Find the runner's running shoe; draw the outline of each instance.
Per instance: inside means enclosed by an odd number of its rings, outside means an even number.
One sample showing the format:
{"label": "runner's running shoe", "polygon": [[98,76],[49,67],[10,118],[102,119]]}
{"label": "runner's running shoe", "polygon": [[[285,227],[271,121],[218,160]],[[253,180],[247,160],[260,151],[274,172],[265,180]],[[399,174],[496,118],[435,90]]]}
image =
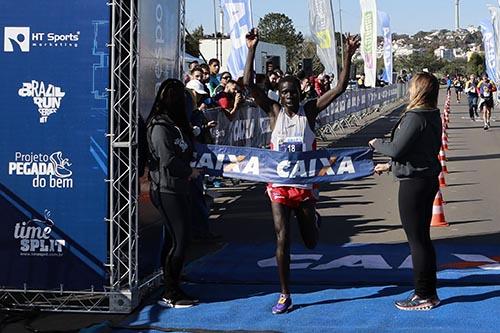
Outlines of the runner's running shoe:
{"label": "runner's running shoe", "polygon": [[395,302],[395,306],[400,310],[419,311],[425,311],[430,310],[435,307],[439,305],[440,301],[437,295],[427,298],[422,298],[412,292],[407,299],[398,301]]}
{"label": "runner's running shoe", "polygon": [[282,314],[290,311],[293,307],[292,302],[290,295],[282,294],[280,294],[280,297],[277,304],[272,308],[272,313],[275,314]]}
{"label": "runner's running shoe", "polygon": [[157,302],[160,306],[168,308],[188,308],[193,306],[197,304],[197,300],[194,299],[181,291],[177,291],[165,294],[161,299]]}

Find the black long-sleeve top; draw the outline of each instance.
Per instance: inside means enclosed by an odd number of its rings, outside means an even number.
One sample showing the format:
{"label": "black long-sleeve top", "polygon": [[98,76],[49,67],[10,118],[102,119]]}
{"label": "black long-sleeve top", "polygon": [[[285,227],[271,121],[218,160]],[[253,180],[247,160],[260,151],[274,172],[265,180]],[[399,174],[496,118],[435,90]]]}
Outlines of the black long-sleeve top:
{"label": "black long-sleeve top", "polygon": [[438,158],[441,145],[442,124],[439,109],[413,109],[407,111],[401,118],[392,130],[390,142],[379,139],[375,140],[372,145],[375,151],[392,158],[392,170],[395,177],[399,179],[405,178],[424,177],[437,177],[442,168]]}

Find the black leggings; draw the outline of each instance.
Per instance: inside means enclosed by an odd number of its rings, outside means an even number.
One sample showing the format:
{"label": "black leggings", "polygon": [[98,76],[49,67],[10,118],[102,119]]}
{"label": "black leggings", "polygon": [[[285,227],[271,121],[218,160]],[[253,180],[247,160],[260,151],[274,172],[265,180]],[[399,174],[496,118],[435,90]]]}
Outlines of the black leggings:
{"label": "black leggings", "polygon": [[436,264],[436,254],[430,236],[430,225],[432,217],[433,203],[434,199],[439,187],[438,177],[432,177],[430,178],[416,178],[401,180],[398,194],[399,210],[401,221],[408,240],[412,257],[415,292],[418,296],[425,298],[436,295],[436,286],[437,282],[436,273],[437,269]]}
{"label": "black leggings", "polygon": [[165,227],[165,238],[162,250],[162,257],[165,289],[167,293],[179,288],[181,274],[183,267],[189,240],[190,212],[190,201],[188,195],[180,194],[160,193],[158,198],[158,192],[152,192],[151,195],[156,207],[161,213],[163,218],[162,221]]}

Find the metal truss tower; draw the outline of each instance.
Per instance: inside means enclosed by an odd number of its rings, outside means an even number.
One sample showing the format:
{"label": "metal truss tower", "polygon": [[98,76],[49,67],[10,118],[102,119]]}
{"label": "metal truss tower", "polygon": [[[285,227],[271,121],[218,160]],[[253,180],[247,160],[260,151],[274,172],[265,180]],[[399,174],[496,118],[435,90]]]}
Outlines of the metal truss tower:
{"label": "metal truss tower", "polygon": [[[36,309],[44,311],[110,313],[129,313],[139,304],[142,297],[159,284],[161,273],[157,272],[141,280],[138,274],[138,154],[137,149],[138,135],[138,0],[110,0],[108,4],[111,12],[111,42],[108,46],[110,50],[110,70],[109,107],[110,119],[108,136],[110,153],[109,162],[109,216],[107,220],[109,227],[108,264],[109,284],[104,291],[91,290],[77,291],[65,290],[63,285],[58,290],[0,289],[0,303],[11,310],[23,310]],[[180,0],[179,27],[180,34],[179,38],[180,66],[183,64],[185,32],[185,0]]]}

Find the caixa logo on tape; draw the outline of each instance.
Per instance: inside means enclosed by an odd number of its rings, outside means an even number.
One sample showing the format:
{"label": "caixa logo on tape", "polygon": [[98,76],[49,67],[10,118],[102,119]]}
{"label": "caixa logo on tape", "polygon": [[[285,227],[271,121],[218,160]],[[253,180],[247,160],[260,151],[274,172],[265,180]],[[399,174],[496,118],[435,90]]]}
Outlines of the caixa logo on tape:
{"label": "caixa logo on tape", "polygon": [[31,80],[33,81],[22,83],[22,87],[18,91],[18,95],[21,97],[30,97],[38,110],[40,118],[40,123],[44,124],[47,123],[49,116],[57,112],[61,106],[62,100],[65,94],[61,87],[58,87],[52,84],[47,84],[42,81]]}
{"label": "caixa logo on tape", "polygon": [[12,176],[24,176],[32,178],[32,188],[47,188],[66,189],[73,188],[72,172],[69,168],[73,165],[67,157],[66,159],[61,151],[58,151],[50,154],[15,152],[14,161],[9,162],[8,167],[8,174]]}
{"label": "caixa logo on tape", "polygon": [[20,256],[62,256],[64,247],[66,246],[65,240],[61,239],[54,235],[53,231],[54,223],[51,217],[51,211],[45,210],[43,219],[34,218],[24,221],[16,223],[13,234],[14,239],[19,240],[20,250]]}
{"label": "caixa logo on tape", "polygon": [[80,40],[80,31],[72,32],[62,32],[64,33],[49,31],[51,32],[33,32],[30,27],[4,27],[4,52],[24,52],[22,53],[30,52],[32,48],[77,48]]}

